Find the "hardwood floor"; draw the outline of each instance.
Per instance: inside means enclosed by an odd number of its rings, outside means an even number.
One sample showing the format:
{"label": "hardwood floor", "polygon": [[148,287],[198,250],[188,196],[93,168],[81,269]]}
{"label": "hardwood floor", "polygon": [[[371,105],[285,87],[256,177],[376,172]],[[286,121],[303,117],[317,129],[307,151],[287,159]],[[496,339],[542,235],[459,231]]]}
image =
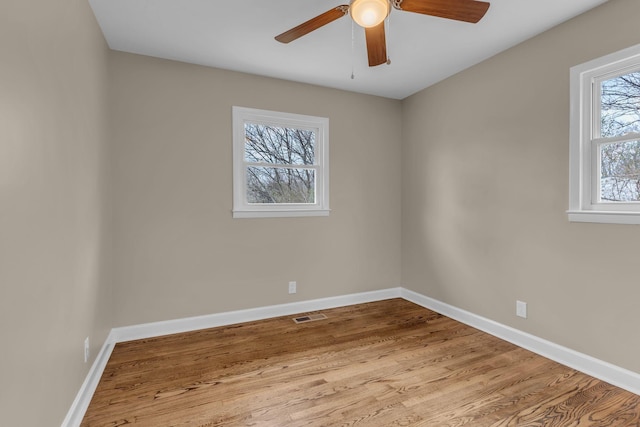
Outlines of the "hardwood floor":
{"label": "hardwood floor", "polygon": [[176,426],[467,426],[640,426],[640,397],[539,356],[402,299],[384,301],[322,311],[328,319],[295,325],[291,316],[117,344],[81,426],[121,426],[130,424],[155,427]]}

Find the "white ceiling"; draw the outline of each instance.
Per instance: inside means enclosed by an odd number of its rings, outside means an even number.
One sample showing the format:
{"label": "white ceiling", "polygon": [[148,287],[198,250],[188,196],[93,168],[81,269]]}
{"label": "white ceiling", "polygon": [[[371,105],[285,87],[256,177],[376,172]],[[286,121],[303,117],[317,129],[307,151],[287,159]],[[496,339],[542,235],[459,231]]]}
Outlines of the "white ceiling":
{"label": "white ceiling", "polygon": [[[354,24],[352,38],[352,21],[348,15],[286,45],[274,40],[274,36],[349,0],[89,0],[107,42],[111,49],[214,67],[398,99],[402,99],[600,4],[608,0],[490,0],[491,6],[483,19],[477,25],[396,10],[390,14],[387,42],[391,64],[368,68],[363,29]],[[352,68],[356,78],[351,80]]]}

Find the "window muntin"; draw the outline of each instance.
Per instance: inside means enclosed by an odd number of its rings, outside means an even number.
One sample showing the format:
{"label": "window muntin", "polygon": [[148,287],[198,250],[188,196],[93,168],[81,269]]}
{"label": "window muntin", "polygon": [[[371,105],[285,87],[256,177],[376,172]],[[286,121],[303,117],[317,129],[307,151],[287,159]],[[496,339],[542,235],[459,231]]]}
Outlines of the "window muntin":
{"label": "window muntin", "polygon": [[237,107],[233,107],[234,133],[234,217],[297,216],[328,216],[328,119],[324,118]]}
{"label": "window muntin", "polygon": [[640,224],[640,45],[571,68],[571,124],[570,197],[569,220],[574,221],[628,223]]}

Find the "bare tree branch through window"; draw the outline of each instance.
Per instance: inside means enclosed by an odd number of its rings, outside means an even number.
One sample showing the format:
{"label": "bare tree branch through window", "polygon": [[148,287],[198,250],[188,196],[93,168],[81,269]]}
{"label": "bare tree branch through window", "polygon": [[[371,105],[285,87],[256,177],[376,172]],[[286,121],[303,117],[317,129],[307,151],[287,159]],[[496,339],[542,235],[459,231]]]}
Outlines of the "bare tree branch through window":
{"label": "bare tree branch through window", "polygon": [[[600,178],[601,200],[607,202],[623,202],[640,201],[640,140],[635,140],[621,142],[605,143],[600,146],[600,160],[601,174]],[[640,72],[634,72],[607,80],[601,81],[600,137],[605,138],[619,137],[632,133],[640,133]]]}
{"label": "bare tree branch through window", "polygon": [[249,203],[262,203],[266,204],[281,203],[315,203],[315,187],[316,179],[314,166],[315,160],[316,136],[314,131],[309,130],[279,127],[252,123],[245,123],[245,160],[249,165],[246,170],[247,178],[247,198]]}

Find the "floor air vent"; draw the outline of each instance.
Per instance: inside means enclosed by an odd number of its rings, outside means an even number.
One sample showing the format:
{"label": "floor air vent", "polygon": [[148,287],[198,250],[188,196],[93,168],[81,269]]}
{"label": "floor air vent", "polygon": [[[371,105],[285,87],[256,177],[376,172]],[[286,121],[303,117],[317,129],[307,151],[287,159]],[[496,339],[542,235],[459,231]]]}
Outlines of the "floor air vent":
{"label": "floor air vent", "polygon": [[323,314],[310,314],[312,315],[307,315],[294,318],[293,319],[295,323],[300,324],[298,323],[303,323],[321,320],[327,319],[327,316]]}

